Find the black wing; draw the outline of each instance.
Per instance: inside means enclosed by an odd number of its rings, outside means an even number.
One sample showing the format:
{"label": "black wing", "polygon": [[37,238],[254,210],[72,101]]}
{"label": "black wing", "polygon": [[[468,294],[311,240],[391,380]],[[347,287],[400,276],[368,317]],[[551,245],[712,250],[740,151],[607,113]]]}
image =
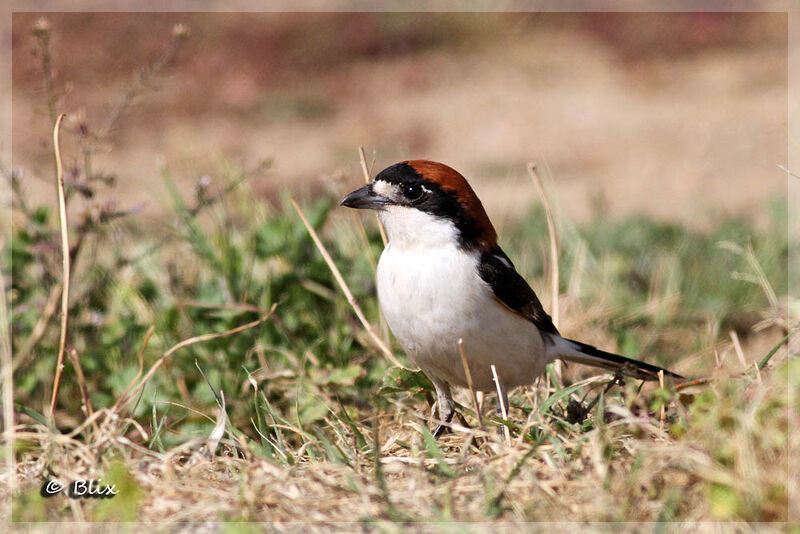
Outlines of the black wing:
{"label": "black wing", "polygon": [[479,275],[492,289],[497,299],[508,308],[535,324],[541,331],[558,335],[558,332],[550,317],[544,310],[541,303],[533,290],[529,285],[515,269],[511,261],[498,245],[480,255]]}

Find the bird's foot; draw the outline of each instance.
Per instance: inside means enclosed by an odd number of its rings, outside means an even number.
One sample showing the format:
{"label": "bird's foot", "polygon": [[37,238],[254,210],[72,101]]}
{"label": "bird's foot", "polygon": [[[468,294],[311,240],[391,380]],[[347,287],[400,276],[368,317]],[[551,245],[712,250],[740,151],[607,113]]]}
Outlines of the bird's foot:
{"label": "bird's foot", "polygon": [[433,432],[433,437],[438,439],[440,436],[446,432],[452,432],[450,425],[456,410],[449,410],[445,415],[442,421],[436,428]]}
{"label": "bird's foot", "polygon": [[445,433],[450,432],[452,431],[449,425],[450,424],[439,424],[433,432],[432,436],[436,439],[437,439],[442,435]]}

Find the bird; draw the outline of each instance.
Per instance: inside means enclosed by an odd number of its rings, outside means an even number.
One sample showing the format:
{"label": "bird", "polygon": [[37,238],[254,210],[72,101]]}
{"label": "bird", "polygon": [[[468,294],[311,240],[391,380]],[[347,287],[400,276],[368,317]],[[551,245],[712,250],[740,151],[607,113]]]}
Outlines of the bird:
{"label": "bird", "polygon": [[[508,389],[533,383],[549,363],[559,360],[584,364],[643,380],[658,380],[659,374],[679,379],[684,377],[658,366],[601,350],[589,344],[562,337],[534,291],[498,244],[497,233],[477,195],[462,174],[445,164],[426,160],[408,160],[391,165],[377,174],[372,182],[346,195],[340,204],[349,208],[375,210],[385,230],[388,241],[380,257],[376,271],[377,295],[380,309],[390,329],[407,355],[429,378],[435,389],[440,422],[433,434],[437,438],[450,427],[455,410],[451,387],[470,387],[459,349],[459,340],[463,340],[463,349],[473,388],[478,391],[498,391],[498,414],[501,400],[508,406]],[[496,370],[497,382],[490,368],[493,364]]]}

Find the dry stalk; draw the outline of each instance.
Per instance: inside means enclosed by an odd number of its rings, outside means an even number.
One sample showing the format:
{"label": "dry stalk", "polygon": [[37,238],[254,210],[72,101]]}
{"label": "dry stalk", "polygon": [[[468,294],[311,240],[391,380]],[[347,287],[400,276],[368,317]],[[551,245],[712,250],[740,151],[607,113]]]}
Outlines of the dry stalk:
{"label": "dry stalk", "polygon": [[217,420],[213,429],[206,441],[205,445],[201,447],[192,455],[188,461],[189,465],[197,463],[203,459],[209,460],[213,458],[218,445],[224,435],[228,419],[226,411],[226,403],[224,391],[220,389],[220,396]]}
{"label": "dry stalk", "polygon": [[389,348],[375,332],[373,327],[368,321],[356,301],[344,279],[332,259],[326,248],[323,244],[302,210],[295,200],[291,198],[291,202],[301,218],[314,243],[322,255],[338,284],[345,295],[348,302],[351,306],[372,340],[383,353],[391,363],[401,368],[405,368],[394,355]]}
{"label": "dry stalk", "polygon": [[81,367],[77,350],[72,347],[68,353],[68,356],[74,368],[79,386],[81,396],[85,411],[86,417],[91,416],[93,412],[93,408],[89,397],[87,384]]}
{"label": "dry stalk", "polygon": [[[495,365],[492,363],[491,368],[498,396],[498,400],[504,420],[508,422],[508,410],[505,404],[501,383],[497,374]],[[510,431],[507,425],[505,423],[503,426],[506,443],[510,448],[511,445],[511,440]]]}
{"label": "dry stalk", "polygon": [[748,366],[737,334],[734,330],[730,330],[729,334],[733,344],[736,353],[739,359],[743,369],[747,369]]}
{"label": "dry stalk", "polygon": [[100,409],[96,411],[68,434],[52,433],[48,435],[58,443],[63,443],[75,438],[91,425],[95,425],[97,420],[104,416],[106,417],[104,424],[105,426],[110,419],[109,416],[109,409]]}
{"label": "dry stalk", "polygon": [[704,377],[679,384],[675,386],[675,391],[680,391],[687,388],[695,386],[704,385],[714,382],[715,378],[713,377]]}
{"label": "dry stalk", "polygon": [[727,352],[728,351],[724,351],[722,357],[719,352],[719,351],[715,349],[714,351],[715,363],[715,371],[720,369],[721,368],[725,358],[725,356],[724,356]]}
{"label": "dry stalk", "polygon": [[481,411],[473,384],[470,370],[467,361],[463,345],[463,339],[459,338],[458,343],[459,351],[466,378],[473,402],[475,411],[477,415],[479,426],[483,428],[483,423]]}
{"label": "dry stalk", "polygon": [[60,114],[56,120],[53,132],[54,152],[56,163],[57,182],[62,248],[62,264],[63,272],[61,308],[61,324],[58,354],[49,412],[50,423],[54,423],[54,414],[62,373],[67,330],[70,277],[68,227],[66,209],[64,175],[60,151],[59,140],[60,126],[65,114]]}
{"label": "dry stalk", "polygon": [[[660,411],[659,428],[659,432],[663,432],[665,419],[665,413],[666,403],[662,401]],[[659,369],[658,374],[659,384],[661,389],[664,390],[664,371]]]}
{"label": "dry stalk", "polygon": [[[366,185],[370,183],[371,167],[369,169],[367,166],[365,154],[363,146],[359,146],[359,150],[360,162]],[[378,223],[379,228],[383,244],[386,246],[388,242],[388,239],[384,228],[376,212],[375,217]],[[373,163],[374,165],[374,158]]]}
{"label": "dry stalk", "polygon": [[247,330],[257,326],[264,322],[271,317],[278,304],[273,304],[269,311],[269,313],[256,320],[221,333],[213,333],[205,334],[186,339],[176,344],[163,354],[151,367],[146,374],[139,382],[136,386],[132,388],[125,398],[120,398],[116,404],[115,409],[124,407],[140,392],[162,364],[173,354],[180,349],[197,343],[230,336]]}
{"label": "dry stalk", "polygon": [[[559,321],[559,266],[558,245],[553,214],[551,209],[549,200],[546,193],[541,179],[536,171],[536,164],[530,161],[527,166],[528,172],[538,191],[545,209],[548,228],[551,262],[551,289],[552,315],[553,323],[558,329]],[[562,365],[560,360],[556,360],[552,365],[560,386],[562,382]],[[549,378],[547,374],[546,382],[546,386],[549,392],[550,387]]]}
{"label": "dry stalk", "polygon": [[753,362],[753,365],[758,383],[761,384],[763,383],[761,377],[760,368],[757,362]]}
{"label": "dry stalk", "polygon": [[[368,254],[368,259],[374,271],[377,271],[377,263],[373,254],[362,218],[355,210],[352,210],[352,216],[356,223]],[[368,168],[363,146],[359,146],[359,154],[361,166],[366,184],[370,184],[370,178],[375,162],[375,153],[373,150],[373,158]],[[379,327],[382,338],[387,345],[389,344],[389,333],[388,326],[383,315],[379,312]],[[387,245],[388,238],[379,217],[375,214],[384,247]]]}

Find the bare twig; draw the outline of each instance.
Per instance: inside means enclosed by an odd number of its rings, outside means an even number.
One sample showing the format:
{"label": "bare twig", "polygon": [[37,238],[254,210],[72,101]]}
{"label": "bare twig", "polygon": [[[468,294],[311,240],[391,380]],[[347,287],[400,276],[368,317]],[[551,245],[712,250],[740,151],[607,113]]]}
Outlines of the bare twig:
{"label": "bare twig", "polygon": [[360,321],[375,344],[383,353],[391,363],[399,367],[404,368],[402,364],[394,355],[389,348],[375,332],[373,327],[366,318],[351,292],[340,272],[316,232],[295,200],[291,198],[292,203],[309,233],[316,246],[322,255],[337,282]]}
{"label": "bare twig", "polygon": [[54,152],[56,163],[57,181],[62,249],[62,265],[63,271],[62,276],[61,325],[58,354],[49,413],[50,422],[54,424],[54,413],[63,367],[63,362],[67,330],[70,277],[68,228],[65,197],[64,175],[60,151],[59,140],[60,126],[65,114],[60,114],[56,120],[53,131]]}
{"label": "bare twig", "polygon": [[675,390],[678,391],[694,386],[705,385],[715,381],[715,377],[704,377],[679,384],[675,386]]}
{"label": "bare twig", "polygon": [[[491,369],[498,396],[498,400],[504,420],[508,422],[508,410],[505,404],[504,396],[502,391],[502,387],[494,364],[492,364]],[[509,447],[511,444],[511,440],[510,431],[506,423],[503,426],[506,442]]]}
{"label": "bare twig", "polygon": [[480,404],[479,405],[476,393],[474,388],[470,370],[468,364],[464,350],[463,343],[463,339],[459,338],[458,343],[459,351],[467,382],[469,391],[470,391],[474,406],[475,411],[477,415],[479,426],[483,429],[483,423]]}
{"label": "bare twig", "polygon": [[[359,146],[359,152],[360,162],[366,185],[369,184],[371,179],[370,174],[371,168],[368,168],[367,166],[365,154],[363,146]],[[383,244],[386,246],[388,242],[388,239],[384,228],[376,212],[375,217],[378,223],[379,228]],[[374,165],[374,159],[373,162]]]}

